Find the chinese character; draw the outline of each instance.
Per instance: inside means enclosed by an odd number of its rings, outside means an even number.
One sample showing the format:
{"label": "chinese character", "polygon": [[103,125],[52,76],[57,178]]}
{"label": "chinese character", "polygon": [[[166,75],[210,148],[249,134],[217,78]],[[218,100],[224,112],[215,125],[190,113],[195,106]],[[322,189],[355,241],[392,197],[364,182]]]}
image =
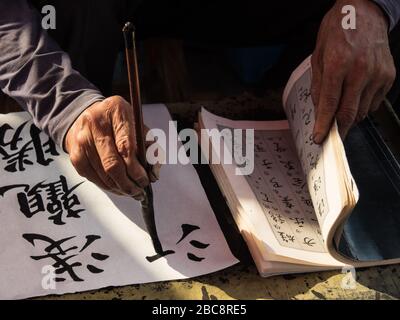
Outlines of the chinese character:
{"label": "chinese character", "polygon": [[273,188],[281,188],[284,186],[278,183],[280,182],[278,182],[276,177],[274,177],[270,179],[270,183],[272,184]]}
{"label": "chinese character", "polygon": [[283,163],[284,167],[285,168],[289,171],[291,171],[295,169],[294,163],[293,162],[289,160],[290,161],[280,161],[282,165]]}
{"label": "chinese character", "polygon": [[316,244],[313,238],[305,237],[303,241],[305,242],[303,243],[309,246],[312,247]]}
{"label": "chinese character", "polygon": [[[0,196],[4,196],[5,193],[13,189],[22,188],[23,190],[17,193],[17,197],[21,212],[28,218],[32,218],[36,214],[40,212],[48,212],[50,215],[49,220],[52,220],[55,225],[62,225],[66,223],[62,220],[63,213],[66,212],[66,218],[80,218],[79,214],[85,210],[74,207],[81,205],[77,195],[71,193],[84,182],[77,184],[71,188],[69,188],[65,177],[61,175],[59,181],[51,183],[40,182],[31,188],[28,184],[19,184],[1,187],[0,190]],[[48,205],[44,205],[46,201]]]}
{"label": "chinese character", "polygon": [[294,199],[290,199],[289,196],[286,196],[282,199],[282,203],[287,207],[285,208],[292,209],[294,207],[293,200]]}
{"label": "chinese character", "polygon": [[262,166],[263,166],[267,169],[271,169],[272,167],[272,162],[270,162],[266,159],[263,159],[262,162]]}
{"label": "chinese character", "polygon": [[[180,238],[176,243],[177,245],[187,238],[189,235],[195,231],[200,229],[200,227],[194,225],[186,224],[182,224],[181,227],[182,232],[182,236]],[[157,254],[154,256],[145,257],[151,263],[159,259],[168,255],[175,254],[175,251],[171,250],[170,250],[165,251],[165,252]],[[203,250],[209,247],[209,244],[206,244],[196,240],[193,240],[188,243],[192,246],[197,249]],[[200,257],[190,252],[187,253],[187,258],[192,261],[196,262],[200,262],[204,260],[206,258]]]}
{"label": "chinese character", "polygon": [[290,242],[294,243],[295,239],[294,235],[291,235],[284,232],[278,232],[278,233],[283,241],[287,243]]}
{"label": "chinese character", "polygon": [[274,142],[273,145],[275,146],[274,151],[280,153],[281,153],[286,151],[287,150],[278,143],[280,142]]}
{"label": "chinese character", "polygon": [[[53,141],[49,138],[46,142],[42,142],[40,135],[40,130],[31,123],[30,130],[30,134],[31,140],[23,144],[19,143],[22,141],[21,134],[28,122],[25,122],[18,127],[15,131],[10,125],[6,124],[0,126],[0,155],[2,156],[2,160],[6,160],[7,164],[4,169],[9,172],[25,171],[25,166],[29,165],[33,165],[32,158],[34,152],[35,158],[37,163],[44,166],[47,166],[54,160],[50,157],[46,157],[46,155],[58,156],[59,154]],[[6,140],[6,133],[10,130],[14,130],[13,135]]]}
{"label": "chinese character", "polygon": [[290,218],[290,220],[294,221],[294,224],[300,226],[298,227],[303,227],[304,223],[305,225],[304,218],[302,217],[297,217],[293,218]]}
{"label": "chinese character", "polygon": [[[36,256],[31,256],[32,259],[37,261],[45,259],[49,259],[53,260],[52,268],[53,266],[55,269],[55,274],[60,275],[68,275],[72,280],[78,282],[85,280],[79,277],[74,269],[82,266],[82,262],[71,262],[72,259],[76,260],[76,257],[83,252],[95,241],[101,238],[99,235],[90,235],[86,236],[86,243],[79,249],[77,245],[72,245],[65,249],[66,243],[75,238],[75,236],[69,237],[56,241],[46,236],[38,234],[23,234],[23,238],[36,247],[36,243],[40,241],[48,244],[44,249],[45,254]],[[97,274],[105,271],[91,264],[87,264],[86,267],[90,273]],[[92,252],[91,257],[96,260],[103,261],[110,257],[107,255]],[[58,277],[54,280],[57,282],[62,282],[67,279],[63,277]]]}
{"label": "chinese character", "polygon": [[307,88],[300,87],[299,92],[299,99],[300,101],[304,101],[306,104],[308,100],[311,95],[311,90],[310,90]]}

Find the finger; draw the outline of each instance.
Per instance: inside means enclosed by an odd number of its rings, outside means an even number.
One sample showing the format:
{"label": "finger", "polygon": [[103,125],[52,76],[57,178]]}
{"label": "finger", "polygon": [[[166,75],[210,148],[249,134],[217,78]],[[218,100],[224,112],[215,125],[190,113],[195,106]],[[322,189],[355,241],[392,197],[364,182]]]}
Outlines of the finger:
{"label": "finger", "polygon": [[96,148],[99,155],[103,170],[104,170],[105,174],[111,178],[117,186],[118,190],[125,194],[130,195],[138,199],[142,199],[144,195],[143,189],[142,189],[131,180],[128,176],[126,171],[125,164],[119,155],[115,146],[113,137],[107,136],[96,140]]}
{"label": "finger", "polygon": [[149,174],[150,179],[152,183],[158,181],[160,177],[161,164],[157,162],[157,163],[151,166]]}
{"label": "finger", "polygon": [[115,137],[115,143],[117,151],[123,160],[125,165],[128,176],[137,183],[139,187],[144,188],[150,183],[146,171],[137,159],[136,154],[135,135],[133,123],[133,115],[131,111],[131,107],[126,101],[121,101],[122,106],[116,107],[115,111],[112,115],[112,119],[113,133]]}
{"label": "finger", "polygon": [[361,92],[363,92],[363,87],[362,82],[351,81],[345,81],[343,89],[343,95],[336,116],[339,132],[343,140],[345,138],[348,132],[353,125],[355,121],[357,116],[361,98]]}
{"label": "finger", "polygon": [[[91,166],[93,169],[97,174],[100,180],[108,187],[111,192],[121,195],[124,194],[119,191],[119,187],[116,184],[111,177],[110,178],[104,170],[96,149],[94,143],[91,143],[86,146],[84,153],[85,152],[86,157],[89,161]],[[90,141],[94,141],[92,136]]]}
{"label": "finger", "polygon": [[76,170],[80,176],[84,177],[104,190],[109,191],[111,190],[110,187],[105,184],[98,176],[96,172],[91,165],[89,161],[84,153],[75,151],[71,151],[70,154],[70,158],[73,165]]}
{"label": "finger", "polygon": [[[117,187],[111,179],[110,178],[106,185],[104,181],[103,176],[99,171],[94,168],[92,164],[93,162],[89,160],[89,159],[86,154],[84,156],[85,160],[84,158],[85,163],[89,164],[88,168],[84,169],[89,171],[91,168],[92,175],[87,179],[90,181],[95,184],[99,187],[104,190],[121,196],[125,195],[119,191]],[[112,187],[111,188],[107,185],[111,185]]]}
{"label": "finger", "polygon": [[311,94],[312,98],[315,108],[319,107],[318,106],[319,98],[321,86],[321,70],[318,62],[317,55],[318,54],[314,53],[311,58],[312,66],[312,73]]}
{"label": "finger", "polygon": [[388,71],[384,72],[383,75],[383,83],[387,84],[382,86],[376,92],[376,93],[372,101],[371,108],[371,112],[375,112],[381,105],[387,94],[390,90],[395,80],[396,76],[396,70],[393,66],[393,68],[388,68]]}
{"label": "finger", "polygon": [[385,97],[385,90],[384,88],[380,88],[375,94],[372,100],[370,109],[372,113],[373,112],[377,111],[381,105]]}
{"label": "finger", "polygon": [[332,72],[329,70],[324,70],[323,72],[320,92],[318,106],[316,110],[316,118],[313,135],[315,143],[320,144],[324,141],[332,125],[336,112],[338,108],[341,95],[344,78],[340,73]]}
{"label": "finger", "polygon": [[360,101],[359,108],[355,121],[356,123],[360,122],[364,120],[368,114],[371,109],[372,111],[372,106],[374,97],[378,91],[378,87],[374,84],[370,84],[366,86],[366,87],[363,91]]}
{"label": "finger", "polygon": [[93,138],[95,142],[95,146],[100,159],[103,170],[115,183],[120,191],[126,194],[139,197],[144,195],[143,190],[141,189],[128,177],[124,161],[123,161],[116,148],[111,127],[104,125],[100,127],[96,127],[95,132],[92,131]]}
{"label": "finger", "polygon": [[102,182],[107,188],[107,190],[118,190],[118,188],[114,181],[105,174],[97,154],[97,151],[94,146],[94,141],[93,136],[90,130],[86,130],[80,132],[77,136],[77,147],[78,151],[81,156],[81,158],[85,158],[87,160],[86,164],[91,167],[96,175]]}

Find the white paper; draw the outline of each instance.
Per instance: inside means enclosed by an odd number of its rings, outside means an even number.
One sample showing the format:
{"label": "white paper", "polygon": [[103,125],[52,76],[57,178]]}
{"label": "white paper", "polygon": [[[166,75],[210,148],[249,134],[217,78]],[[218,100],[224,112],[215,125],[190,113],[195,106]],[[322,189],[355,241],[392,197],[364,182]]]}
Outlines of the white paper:
{"label": "white paper", "polygon": [[[50,146],[46,134],[31,131],[32,122],[28,114],[22,112],[0,116],[0,190],[3,194],[0,199],[0,299],[13,299],[83,291],[110,286],[118,286],[194,277],[226,268],[238,262],[231,252],[222,233],[194,168],[190,165],[164,165],[161,171],[161,179],[153,186],[157,229],[164,250],[171,250],[175,252],[151,263],[145,258],[155,255],[151,240],[145,229],[139,203],[132,199],[108,194],[78,175],[70,163],[68,156],[59,149],[42,154],[40,150],[48,150]],[[151,128],[161,128],[168,134],[168,121],[170,117],[165,105],[149,105],[144,108],[145,122]],[[14,145],[8,143],[18,136],[16,128],[27,121]],[[182,228],[192,231],[182,241],[178,243],[183,234]],[[24,154],[28,157],[15,162],[15,158]],[[53,270],[59,280],[54,282]],[[42,147],[35,150],[34,143]],[[49,247],[56,240],[58,245]],[[25,152],[20,151],[25,145]]]}

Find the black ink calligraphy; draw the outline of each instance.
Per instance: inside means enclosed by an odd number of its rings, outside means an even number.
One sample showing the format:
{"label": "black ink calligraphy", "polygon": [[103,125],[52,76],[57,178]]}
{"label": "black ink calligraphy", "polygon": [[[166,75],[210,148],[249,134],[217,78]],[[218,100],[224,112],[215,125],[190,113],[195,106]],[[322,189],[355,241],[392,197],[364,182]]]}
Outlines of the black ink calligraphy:
{"label": "black ink calligraphy", "polygon": [[35,215],[41,212],[48,212],[50,215],[49,220],[52,220],[55,225],[62,225],[66,223],[63,220],[63,214],[66,213],[66,218],[80,218],[80,214],[85,209],[79,208],[80,202],[76,194],[73,193],[83,182],[77,184],[69,188],[65,177],[61,175],[59,180],[54,182],[48,183],[44,181],[38,183],[32,187],[27,184],[18,184],[0,187],[0,196],[4,196],[8,191],[15,189],[23,189],[17,193],[17,197],[21,213],[23,213],[27,218],[31,218]]}
{"label": "black ink calligraphy", "polygon": [[[200,230],[200,227],[195,225],[187,224],[182,224],[181,227],[182,234],[179,240],[176,242],[177,245],[184,241],[189,235],[198,230]],[[152,263],[158,260],[163,257],[173,254],[176,252],[172,250],[168,250],[153,256],[149,256],[145,258],[148,260],[151,264]],[[207,249],[210,245],[211,244],[204,243],[197,240],[191,240],[189,243],[192,248],[203,250]],[[205,258],[204,257],[200,257],[189,251],[186,255],[189,260],[196,262],[200,262],[204,260]]]}
{"label": "black ink calligraphy", "polygon": [[8,124],[0,125],[0,155],[2,156],[2,160],[6,161],[5,171],[11,172],[24,171],[26,166],[33,165],[33,155],[37,163],[43,166],[48,166],[53,161],[53,157],[59,155],[56,149],[54,142],[49,138],[43,143],[40,134],[40,130],[31,123],[29,131],[30,139],[25,142],[21,136],[23,131],[29,122],[24,122],[15,129]]}
{"label": "black ink calligraphy", "polygon": [[[44,260],[50,260],[52,265],[55,269],[55,273],[58,275],[55,279],[56,282],[64,282],[67,278],[59,276],[62,275],[69,276],[71,280],[78,282],[85,281],[82,277],[78,275],[76,269],[83,266],[83,264],[77,260],[78,256],[82,253],[97,240],[101,239],[101,237],[97,235],[90,235],[86,236],[86,241],[80,250],[77,245],[71,245],[67,247],[66,243],[76,238],[75,236],[69,237],[59,240],[54,240],[44,235],[36,234],[23,234],[23,238],[36,247],[37,242],[41,242],[45,243],[44,254],[30,257],[35,261]],[[108,255],[95,252],[91,252],[91,257],[95,260],[100,261],[104,261],[108,259]],[[87,264],[86,267],[89,272],[93,274],[98,274],[103,272],[104,270],[91,264]],[[71,260],[75,260],[75,262],[71,262]]]}

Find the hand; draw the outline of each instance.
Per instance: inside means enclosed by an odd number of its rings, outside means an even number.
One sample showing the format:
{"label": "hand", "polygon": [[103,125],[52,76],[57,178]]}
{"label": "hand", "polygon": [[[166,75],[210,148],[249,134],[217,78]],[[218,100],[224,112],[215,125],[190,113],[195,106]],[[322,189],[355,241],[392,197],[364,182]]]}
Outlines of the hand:
{"label": "hand", "polygon": [[108,98],[101,102],[96,102],[84,111],[76,120],[67,133],[65,140],[65,149],[69,154],[71,162],[79,174],[104,189],[119,194],[129,195],[138,200],[142,200],[144,195],[143,189],[151,182],[158,180],[160,165],[153,166],[151,172],[147,173],[137,159],[135,153],[136,148],[132,106],[121,97],[115,96]]}
{"label": "hand", "polygon": [[[395,80],[396,72],[392,56],[390,52],[388,41],[388,23],[381,9],[373,1],[365,0],[338,0],[331,10],[325,16],[321,24],[315,49],[312,56],[312,98],[316,107],[316,122],[314,130],[314,142],[322,143],[330,130],[335,116],[338,124],[339,132],[344,139],[352,125],[364,119],[370,111],[376,111]],[[350,29],[346,30],[342,28],[342,20],[344,16],[341,12],[343,5],[351,5],[355,7],[356,13],[356,29]]]}

